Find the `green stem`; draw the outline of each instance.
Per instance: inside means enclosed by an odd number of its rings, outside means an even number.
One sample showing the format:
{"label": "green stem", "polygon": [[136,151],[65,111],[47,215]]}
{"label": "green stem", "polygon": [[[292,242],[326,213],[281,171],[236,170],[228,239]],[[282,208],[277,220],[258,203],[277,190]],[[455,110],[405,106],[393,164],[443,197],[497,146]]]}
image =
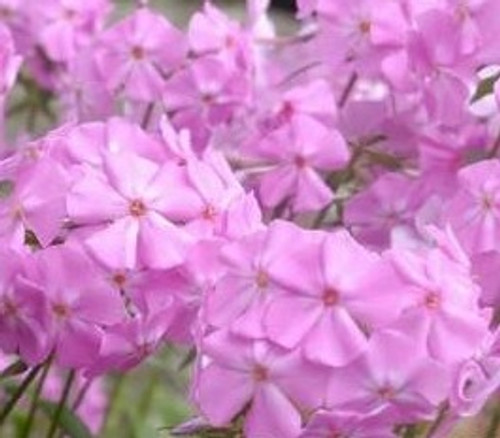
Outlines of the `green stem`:
{"label": "green stem", "polygon": [[5,421],[12,410],[23,395],[31,383],[35,378],[41,369],[44,364],[39,364],[32,369],[17,388],[11,398],[7,402],[3,408],[0,412],[0,425],[2,425]]}
{"label": "green stem", "polygon": [[154,109],[154,103],[149,103],[146,108],[141,122],[141,127],[146,131],[148,127],[152,117]]}
{"label": "green stem", "polygon": [[404,431],[403,438],[417,438],[417,431],[418,433],[417,426],[415,425],[409,425],[411,426],[407,426]]}
{"label": "green stem", "polygon": [[[90,387],[94,381],[93,379],[88,379],[79,391],[71,407],[71,409],[75,414],[82,403]],[[65,434],[65,430],[60,430],[60,432],[58,436],[58,438],[63,438]]]}
{"label": "green stem", "polygon": [[125,374],[121,373],[117,377],[115,382],[111,393],[109,399],[106,413],[104,419],[104,423],[101,429],[103,437],[107,436],[107,432],[110,426],[110,419],[114,410],[116,404],[118,400],[120,392],[124,382],[125,378]]}
{"label": "green stem", "polygon": [[59,402],[52,418],[49,430],[47,434],[47,438],[54,438],[56,431],[57,431],[63,410],[68,400],[71,388],[73,383],[75,379],[76,373],[74,370],[71,370],[68,375],[66,379],[64,387]]}
{"label": "green stem", "polygon": [[358,74],[354,71],[349,78],[345,88],[344,89],[338,103],[339,108],[343,108],[346,104],[350,95],[353,90],[356,83],[358,79]]}
{"label": "green stem", "polygon": [[449,407],[449,403],[444,403],[446,404],[443,404],[439,411],[438,415],[434,422],[430,425],[430,427],[427,432],[426,437],[427,438],[432,438],[435,433],[436,432],[437,432],[445,418],[447,414]]}
{"label": "green stem", "polygon": [[27,438],[30,434],[34,420],[40,397],[44,385],[50,368],[52,363],[52,355],[47,360],[43,368],[43,370],[36,387],[31,402],[28,417],[22,428],[19,438]]}
{"label": "green stem", "polygon": [[500,405],[494,412],[486,435],[485,438],[494,438],[498,437],[497,431],[498,432],[500,428]]}

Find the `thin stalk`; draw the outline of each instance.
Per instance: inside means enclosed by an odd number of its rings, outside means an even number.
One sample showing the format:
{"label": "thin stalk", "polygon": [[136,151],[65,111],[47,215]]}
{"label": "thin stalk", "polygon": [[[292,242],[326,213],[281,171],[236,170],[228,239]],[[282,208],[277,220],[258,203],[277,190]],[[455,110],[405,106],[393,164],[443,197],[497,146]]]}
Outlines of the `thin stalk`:
{"label": "thin stalk", "polygon": [[[74,401],[71,406],[71,410],[76,413],[76,412],[80,406],[84,399],[89,389],[93,382],[93,379],[88,379],[86,382],[79,391]],[[58,438],[63,438],[65,434],[64,430],[61,430],[59,434],[58,433]]]}
{"label": "thin stalk", "polygon": [[148,127],[152,117],[154,108],[154,103],[149,103],[146,108],[142,118],[141,125],[141,127],[146,131]]}
{"label": "thin stalk", "polygon": [[42,373],[40,377],[36,386],[35,391],[32,397],[29,411],[27,420],[24,424],[20,434],[18,438],[25,438],[29,437],[33,424],[41,393],[47,377],[49,371],[52,363],[52,356],[50,356],[44,365]]}
{"label": "thin stalk", "polygon": [[0,412],[0,426],[4,423],[10,413],[16,405],[32,382],[43,367],[43,364],[40,364],[31,369],[31,370],[18,387],[12,396],[7,402],[3,408]]}
{"label": "thin stalk", "polygon": [[449,408],[449,407],[448,403],[444,404],[440,410],[438,415],[434,422],[430,425],[430,427],[427,432],[426,437],[427,438],[432,438],[434,435],[438,430],[445,419]]}
{"label": "thin stalk", "polygon": [[499,133],[494,142],[488,154],[487,153],[487,158],[495,158],[499,152],[500,150],[500,133]]}
{"label": "thin stalk", "polygon": [[118,400],[125,378],[125,374],[122,373],[118,375],[116,380],[114,384],[110,395],[106,412],[104,419],[104,422],[101,428],[102,434],[103,437],[108,435],[106,433],[109,428],[110,424],[110,419],[114,410],[116,404]]}
{"label": "thin stalk", "polygon": [[355,85],[358,79],[358,74],[355,72],[353,72],[350,77],[346,86],[343,91],[338,103],[339,108],[343,108],[346,104],[352,91],[353,91]]}
{"label": "thin stalk", "polygon": [[486,434],[485,438],[494,438],[499,437],[497,433],[500,429],[500,405],[494,412]]}
{"label": "thin stalk", "polygon": [[67,403],[72,385],[75,379],[76,373],[74,370],[71,370],[68,375],[66,379],[64,387],[59,402],[52,418],[49,430],[47,434],[47,438],[54,438],[55,434],[57,431],[62,414],[64,408]]}

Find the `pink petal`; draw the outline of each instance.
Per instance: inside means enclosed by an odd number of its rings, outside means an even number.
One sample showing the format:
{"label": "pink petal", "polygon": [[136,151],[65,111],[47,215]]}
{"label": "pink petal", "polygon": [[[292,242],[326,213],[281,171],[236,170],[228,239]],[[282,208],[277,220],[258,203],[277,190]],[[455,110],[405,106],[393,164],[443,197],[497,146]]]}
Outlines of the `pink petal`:
{"label": "pink petal", "polygon": [[295,348],[316,323],[319,319],[323,310],[320,299],[318,300],[291,295],[287,295],[273,300],[270,304],[266,312],[264,320],[264,327],[266,332],[270,339],[284,347],[291,348]]}

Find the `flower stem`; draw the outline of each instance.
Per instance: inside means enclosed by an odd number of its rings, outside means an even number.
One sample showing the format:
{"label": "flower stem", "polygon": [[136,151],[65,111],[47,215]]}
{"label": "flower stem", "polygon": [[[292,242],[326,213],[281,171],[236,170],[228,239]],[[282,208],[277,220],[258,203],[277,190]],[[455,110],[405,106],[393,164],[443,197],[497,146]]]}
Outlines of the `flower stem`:
{"label": "flower stem", "polygon": [[492,417],[490,424],[488,428],[488,431],[485,437],[486,438],[495,438],[498,436],[497,433],[499,431],[500,427],[500,406],[498,406],[495,410]]}
{"label": "flower stem", "polygon": [[47,434],[47,438],[53,438],[58,428],[59,424],[64,408],[67,403],[72,385],[75,379],[76,373],[74,370],[71,370],[68,375],[66,379],[64,387],[59,402],[55,411],[53,415],[49,430]]}
{"label": "flower stem", "polygon": [[44,364],[42,373],[39,379],[32,398],[28,415],[28,417],[25,422],[21,431],[19,438],[27,438],[30,434],[38,405],[39,399],[48,374],[50,368],[52,363],[52,356],[50,356]]}
{"label": "flower stem", "polygon": [[120,392],[124,382],[125,378],[125,374],[121,373],[116,377],[111,393],[109,397],[108,404],[105,415],[104,422],[101,428],[102,432],[102,436],[107,436],[106,432],[107,432],[109,428],[111,423],[110,419],[115,409],[115,406],[118,401]]}
{"label": "flower stem", "polygon": [[12,396],[7,402],[0,412],[0,426],[4,423],[10,413],[16,405],[27,389],[31,383],[36,377],[44,364],[39,364],[31,369],[31,370],[14,392]]}

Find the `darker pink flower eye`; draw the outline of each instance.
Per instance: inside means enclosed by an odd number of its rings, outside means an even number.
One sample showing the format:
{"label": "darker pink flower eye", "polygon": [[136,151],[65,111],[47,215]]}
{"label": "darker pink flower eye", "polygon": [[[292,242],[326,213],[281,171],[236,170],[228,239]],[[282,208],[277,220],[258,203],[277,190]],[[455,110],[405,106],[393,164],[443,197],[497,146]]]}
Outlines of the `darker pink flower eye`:
{"label": "darker pink flower eye", "polygon": [[136,60],[140,60],[144,59],[146,54],[144,49],[140,46],[133,46],[131,50],[131,54],[132,58]]}
{"label": "darker pink flower eye", "polygon": [[265,289],[268,287],[269,283],[269,276],[267,272],[263,270],[258,270],[258,271],[255,278],[255,282],[259,289]]}
{"label": "darker pink flower eye", "polygon": [[132,216],[136,217],[140,217],[145,215],[147,211],[147,209],[143,202],[140,200],[132,200],[130,203],[129,207],[129,211]]}
{"label": "darker pink flower eye", "polygon": [[269,373],[267,368],[261,365],[255,365],[255,366],[252,372],[253,378],[256,382],[263,382],[269,379]]}
{"label": "darker pink flower eye", "polygon": [[307,165],[307,161],[304,156],[298,155],[294,158],[294,161],[295,165],[299,168],[303,168]]}
{"label": "darker pink flower eye", "polygon": [[52,305],[52,311],[57,318],[60,319],[65,319],[69,317],[71,313],[70,309],[66,304],[62,303],[56,303]]}
{"label": "darker pink flower eye", "polygon": [[435,310],[439,308],[441,304],[441,298],[439,294],[432,292],[430,293],[429,293],[425,296],[424,303],[427,308],[431,310]]}
{"label": "darker pink flower eye", "polygon": [[323,302],[326,307],[331,307],[336,306],[339,302],[339,294],[337,290],[331,288],[327,288],[324,292],[322,298]]}

